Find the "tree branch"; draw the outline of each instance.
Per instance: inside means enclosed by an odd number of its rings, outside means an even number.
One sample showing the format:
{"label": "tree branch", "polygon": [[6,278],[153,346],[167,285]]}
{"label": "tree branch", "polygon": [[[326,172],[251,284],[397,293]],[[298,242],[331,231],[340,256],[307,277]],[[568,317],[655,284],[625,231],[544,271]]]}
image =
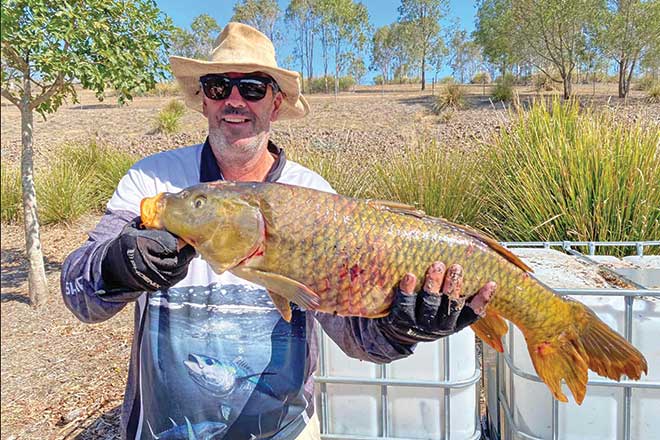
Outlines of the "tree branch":
{"label": "tree branch", "polygon": [[11,47],[8,41],[2,41],[3,51],[4,55],[8,57],[12,61],[16,64],[15,69],[19,70],[24,72],[28,70],[28,65],[24,59],[19,55],[13,47]]}
{"label": "tree branch", "polygon": [[40,95],[35,99],[34,99],[30,105],[30,109],[32,110],[38,107],[49,99],[53,95],[63,87],[64,83],[64,74],[60,72],[54,82],[49,86],[47,90]]}
{"label": "tree branch", "polygon": [[7,99],[11,102],[18,107],[20,107],[20,100],[19,100],[12,96],[8,89],[4,88],[3,87],[1,93],[3,97]]}

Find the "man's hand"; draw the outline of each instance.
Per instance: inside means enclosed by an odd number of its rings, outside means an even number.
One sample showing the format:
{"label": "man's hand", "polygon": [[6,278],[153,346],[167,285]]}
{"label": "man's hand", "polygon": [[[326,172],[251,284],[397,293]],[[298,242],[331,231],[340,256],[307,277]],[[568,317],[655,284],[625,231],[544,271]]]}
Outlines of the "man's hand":
{"label": "man's hand", "polygon": [[463,281],[463,268],[455,263],[447,269],[443,263],[436,262],[427,270],[422,292],[415,294],[416,277],[411,273],[406,274],[400,283],[389,315],[379,319],[379,326],[384,334],[399,343],[412,344],[422,341],[431,341],[457,332],[476,321],[484,313],[497,285],[493,282],[489,282],[467,301],[461,297]]}
{"label": "man's hand", "polygon": [[140,229],[141,219],[138,217],[126,225],[118,237],[110,242],[102,262],[102,276],[106,292],[102,297],[104,300],[121,302],[135,300],[143,291],[154,291],[168,288],[180,281],[186,276],[189,263],[196,254],[195,250],[188,244],[178,250],[178,238],[167,231],[159,230]]}

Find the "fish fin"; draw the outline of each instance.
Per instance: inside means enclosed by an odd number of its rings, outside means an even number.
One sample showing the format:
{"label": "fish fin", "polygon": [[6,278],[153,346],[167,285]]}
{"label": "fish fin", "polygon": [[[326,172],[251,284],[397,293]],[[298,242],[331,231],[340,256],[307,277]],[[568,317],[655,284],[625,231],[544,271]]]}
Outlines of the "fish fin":
{"label": "fish fin", "polygon": [[197,440],[197,436],[196,436],[191,423],[189,419],[186,417],[184,417],[186,422],[188,438],[188,440]]}
{"label": "fish fin", "polygon": [[648,373],[647,363],[643,355],[627,341],[603,322],[590,310],[580,303],[571,301],[571,324],[559,333],[545,340],[528,341],[528,349],[535,368],[540,377],[550,389],[556,399],[564,402],[568,401],[561,389],[561,381],[563,378],[577,403],[581,404],[585,395],[589,368],[600,375],[619,381],[624,373],[631,379],[638,380],[642,372]]}
{"label": "fish fin", "polygon": [[237,377],[236,376],[236,380],[249,380],[250,378],[259,377],[263,374],[260,373],[254,373],[245,375]]}
{"label": "fish fin", "polygon": [[[249,267],[240,266],[230,270],[235,275],[266,287],[273,301],[285,320],[289,323],[291,319],[290,309],[287,301],[291,301],[309,310],[314,310],[320,304],[320,298],[316,293],[303,284],[297,281],[279,274],[257,270]],[[287,300],[286,307],[284,307],[285,301],[278,299],[274,299],[277,295]],[[282,306],[283,310],[278,307]]]}
{"label": "fish fin", "polygon": [[501,339],[508,331],[508,326],[506,321],[497,313],[489,309],[486,310],[486,315],[471,325],[472,329],[478,337],[499,352],[503,352],[503,347]]}
{"label": "fish fin", "polygon": [[268,290],[269,295],[272,299],[273,303],[282,316],[285,321],[290,322],[292,318],[292,312],[289,301],[288,299],[275,293],[270,290]]}
{"label": "fish fin", "polygon": [[149,421],[147,419],[146,423],[147,421],[148,428],[151,434],[153,439],[155,440],[159,440],[161,438],[155,434],[151,426]]}
{"label": "fish fin", "polygon": [[427,216],[425,212],[412,205],[407,204],[393,201],[381,200],[370,199],[365,203],[378,209],[387,209],[387,210],[403,214],[411,215],[420,218],[426,217]]}
{"label": "fish fin", "polygon": [[229,406],[222,404],[220,406],[221,414],[224,420],[227,421],[228,421],[231,414],[232,408]]}
{"label": "fish fin", "polygon": [[248,364],[241,356],[237,356],[233,361],[233,363],[234,363],[240,367],[249,374],[253,374],[251,368]]}
{"label": "fish fin", "polygon": [[483,232],[470,227],[466,225],[460,225],[449,221],[445,219],[442,219],[443,222],[454,228],[484,243],[505,258],[505,259],[527,272],[533,272],[533,269],[531,268],[512,252],[503,246],[494,238]]}

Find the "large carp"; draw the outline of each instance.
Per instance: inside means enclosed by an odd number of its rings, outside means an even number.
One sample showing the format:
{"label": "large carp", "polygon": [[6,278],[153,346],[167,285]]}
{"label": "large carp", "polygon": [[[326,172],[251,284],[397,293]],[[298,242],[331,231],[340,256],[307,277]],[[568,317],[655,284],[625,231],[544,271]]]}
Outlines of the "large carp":
{"label": "large carp", "polygon": [[529,267],[494,240],[477,231],[426,215],[409,206],[390,202],[356,199],[285,184],[216,182],[194,186],[177,193],[163,193],[141,201],[141,220],[146,227],[168,230],[193,246],[218,274],[226,271],[266,287],[284,319],[291,318],[290,300],[307,309],[347,316],[380,317],[387,314],[394,296],[395,288],[406,272],[415,273],[421,284],[426,269],[434,261],[461,264],[466,275],[463,290],[471,295],[490,280],[495,281],[498,287],[484,317],[471,326],[477,335],[499,351],[503,350],[501,338],[508,330],[505,317],[523,332],[536,371],[558,400],[568,401],[560,386],[563,378],[578,403],[583,402],[589,370],[618,381],[623,373],[632,379],[639,379],[642,372],[647,373],[647,363],[642,354],[581,303],[562,298],[531,276]]}

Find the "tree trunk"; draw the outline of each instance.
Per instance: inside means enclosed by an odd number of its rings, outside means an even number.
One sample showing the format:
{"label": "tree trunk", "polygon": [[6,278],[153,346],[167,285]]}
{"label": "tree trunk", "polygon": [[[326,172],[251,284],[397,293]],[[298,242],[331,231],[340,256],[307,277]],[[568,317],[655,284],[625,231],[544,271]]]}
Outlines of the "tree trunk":
{"label": "tree trunk", "polygon": [[569,99],[571,96],[572,90],[572,86],[571,75],[569,74],[562,77],[563,81],[564,99]]}
{"label": "tree trunk", "polygon": [[421,81],[421,90],[424,91],[425,89],[425,54],[422,58],[422,62]]}
{"label": "tree trunk", "polygon": [[625,74],[626,68],[625,63],[622,59],[622,61],[619,61],[618,90],[618,94],[619,98],[625,98],[626,95],[625,90]]}
{"label": "tree trunk", "polygon": [[28,262],[28,283],[30,304],[37,308],[48,291],[42,249],[41,245],[37,212],[37,204],[33,172],[33,115],[30,106],[31,93],[30,89],[29,72],[26,72],[24,78],[24,91],[21,102],[22,148],[21,166],[22,186],[22,197],[24,216],[26,251]]}
{"label": "tree trunk", "polygon": [[626,61],[623,68],[620,67],[619,78],[619,98],[626,98],[628,93],[630,89],[630,84],[632,79],[632,75],[636,62],[635,58],[633,61],[629,63]]}

